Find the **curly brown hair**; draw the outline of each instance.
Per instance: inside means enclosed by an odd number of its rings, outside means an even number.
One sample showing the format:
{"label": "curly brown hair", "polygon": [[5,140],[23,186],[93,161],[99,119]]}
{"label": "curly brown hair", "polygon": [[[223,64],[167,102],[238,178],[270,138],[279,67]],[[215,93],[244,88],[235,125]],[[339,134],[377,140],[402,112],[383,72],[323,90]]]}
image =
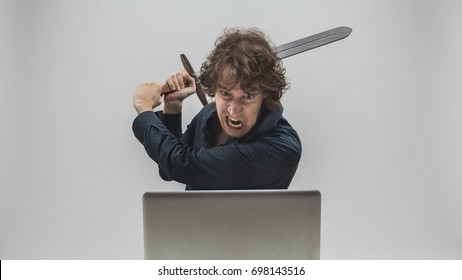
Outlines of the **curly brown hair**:
{"label": "curly brown hair", "polygon": [[239,28],[227,28],[221,36],[215,42],[215,47],[206,59],[201,68],[202,73],[199,78],[200,82],[204,87],[207,94],[211,97],[215,97],[215,92],[220,83],[231,73],[233,80],[233,87],[239,83],[242,90],[251,92],[257,89],[261,90],[263,97],[263,106],[272,110],[278,105],[282,96],[289,86],[285,77],[285,69],[282,64],[281,60],[277,55],[275,47],[271,44],[267,36],[260,30],[256,28],[241,29]]}

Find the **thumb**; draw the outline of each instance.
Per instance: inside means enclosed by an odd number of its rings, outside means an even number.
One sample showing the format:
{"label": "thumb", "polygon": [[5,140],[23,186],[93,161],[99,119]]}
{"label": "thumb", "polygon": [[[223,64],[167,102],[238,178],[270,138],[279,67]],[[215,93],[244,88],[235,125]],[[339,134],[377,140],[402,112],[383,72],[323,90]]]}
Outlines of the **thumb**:
{"label": "thumb", "polygon": [[193,88],[194,92],[196,91],[196,80],[190,75],[188,74],[190,73],[185,72],[184,74],[184,78],[187,83],[188,83],[188,87]]}

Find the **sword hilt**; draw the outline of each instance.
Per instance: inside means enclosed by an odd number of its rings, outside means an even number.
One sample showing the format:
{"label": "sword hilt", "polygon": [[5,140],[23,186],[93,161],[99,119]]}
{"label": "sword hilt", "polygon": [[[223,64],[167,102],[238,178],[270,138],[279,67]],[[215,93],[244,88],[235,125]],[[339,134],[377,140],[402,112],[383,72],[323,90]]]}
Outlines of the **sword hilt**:
{"label": "sword hilt", "polygon": [[[188,60],[184,54],[181,54],[180,56],[183,66],[190,76],[194,78],[196,86],[196,94],[201,102],[204,106],[208,104],[208,102],[205,95],[205,92],[199,82],[194,70]],[[171,93],[175,91],[170,88],[167,83],[165,84],[164,84],[161,91],[161,95],[163,95]],[[188,82],[185,85],[189,86]]]}

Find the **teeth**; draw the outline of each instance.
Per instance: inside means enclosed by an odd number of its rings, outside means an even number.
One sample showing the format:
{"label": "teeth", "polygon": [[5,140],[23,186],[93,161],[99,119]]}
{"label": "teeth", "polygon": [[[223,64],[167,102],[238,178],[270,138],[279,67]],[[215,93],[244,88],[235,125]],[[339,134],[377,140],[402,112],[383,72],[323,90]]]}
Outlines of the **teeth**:
{"label": "teeth", "polygon": [[227,121],[228,125],[234,128],[242,128],[242,124],[241,121],[240,121],[236,119],[230,118],[232,117],[227,117]]}

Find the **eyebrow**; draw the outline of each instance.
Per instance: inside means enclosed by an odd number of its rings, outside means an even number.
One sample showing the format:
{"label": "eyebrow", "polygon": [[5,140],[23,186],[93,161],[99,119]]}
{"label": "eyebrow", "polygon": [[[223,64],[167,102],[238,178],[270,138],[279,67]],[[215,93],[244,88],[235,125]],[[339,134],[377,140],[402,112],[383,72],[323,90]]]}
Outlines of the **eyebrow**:
{"label": "eyebrow", "polygon": [[[250,94],[257,95],[261,94],[261,93],[258,88],[249,88],[248,90],[244,90],[242,91],[246,94]],[[226,92],[230,92],[233,89],[228,89],[227,87],[222,84],[218,84],[217,87],[218,89],[228,91]]]}
{"label": "eyebrow", "polygon": [[218,88],[224,90],[229,91],[232,89],[227,89],[229,88],[221,84],[220,85],[219,83]]}

